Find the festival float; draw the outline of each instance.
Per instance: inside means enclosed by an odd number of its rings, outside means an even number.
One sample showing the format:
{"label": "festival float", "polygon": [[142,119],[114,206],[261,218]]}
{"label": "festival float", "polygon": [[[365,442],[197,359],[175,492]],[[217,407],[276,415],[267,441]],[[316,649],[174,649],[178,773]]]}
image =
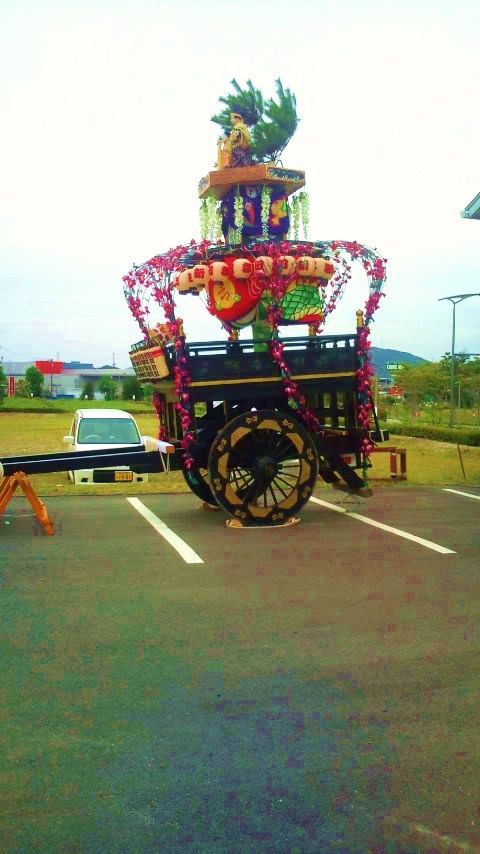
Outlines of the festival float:
{"label": "festival float", "polygon": [[[231,93],[219,99],[223,109],[211,120],[221,127],[215,168],[199,180],[201,240],[173,248],[133,268],[124,278],[125,299],[144,337],[131,348],[130,357],[138,379],[154,385],[154,401],[159,420],[159,439],[175,449],[169,459],[171,468],[181,468],[188,485],[206,506],[224,509],[229,527],[291,524],[314,490],[317,478],[356,494],[368,495],[369,456],[375,440],[381,439],[370,393],[369,326],[383,294],[386,261],[375,250],[350,240],[308,240],[308,201],[303,170],[284,167],[280,157],[298,125],[295,96],[277,80],[275,97],[266,99],[250,80],[244,89],[233,79]],[[353,261],[364,267],[369,293],[348,334],[330,335],[323,332],[326,319],[335,309],[350,280]],[[216,318],[224,340],[190,341],[178,308],[183,299],[198,299],[201,309]],[[299,335],[282,335],[283,328],[293,326]],[[156,312],[161,312],[161,321],[153,322]]]}
{"label": "festival float", "polygon": [[[275,97],[267,99],[248,81],[244,89],[233,79],[231,93],[219,99],[223,110],[211,118],[222,130],[218,143],[215,168],[199,180],[201,240],[172,248],[133,268],[124,278],[125,299],[140,328],[143,338],[131,347],[130,357],[138,379],[154,386],[153,398],[159,421],[158,438],[143,437],[143,445],[105,450],[24,455],[0,459],[0,515],[18,487],[22,488],[47,533],[53,534],[53,522],[28,480],[28,474],[110,466],[114,480],[116,467],[128,466],[150,472],[182,470],[186,482],[205,508],[223,509],[228,527],[279,526],[298,522],[297,514],[311,496],[318,479],[355,495],[369,495],[368,472],[373,443],[388,437],[378,428],[370,390],[369,328],[382,296],[386,262],[375,250],[350,240],[308,240],[308,201],[303,170],[284,167],[280,157],[298,124],[295,96],[277,80]],[[351,264],[360,263],[367,277],[368,295],[363,308],[358,308],[352,331],[345,334],[325,334],[324,323],[337,306],[351,278]],[[217,319],[222,340],[190,341],[177,307],[184,299],[196,299],[202,310]]]}

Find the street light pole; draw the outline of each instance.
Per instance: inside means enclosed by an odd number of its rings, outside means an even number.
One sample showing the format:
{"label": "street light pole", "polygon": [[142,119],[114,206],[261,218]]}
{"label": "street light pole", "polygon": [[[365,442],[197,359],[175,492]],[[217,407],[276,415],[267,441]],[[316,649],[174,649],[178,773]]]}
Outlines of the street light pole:
{"label": "street light pole", "polygon": [[454,427],[454,419],[455,403],[454,399],[455,371],[455,317],[456,305],[466,299],[476,296],[480,296],[480,293],[472,293],[470,294],[454,295],[442,298],[437,301],[442,301],[447,300],[451,302],[453,306],[452,327],[452,344],[451,355],[450,378],[450,417],[449,426]]}

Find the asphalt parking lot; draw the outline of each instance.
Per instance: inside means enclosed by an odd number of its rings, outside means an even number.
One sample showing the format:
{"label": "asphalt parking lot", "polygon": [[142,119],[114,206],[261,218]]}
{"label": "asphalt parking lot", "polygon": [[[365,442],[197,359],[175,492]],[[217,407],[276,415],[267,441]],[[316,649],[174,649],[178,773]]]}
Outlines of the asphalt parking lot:
{"label": "asphalt parking lot", "polygon": [[479,535],[480,488],[412,487],[404,483],[377,487],[372,498],[361,502],[321,489],[302,511],[300,525],[274,529],[227,530],[222,512],[204,511],[194,495],[84,496],[45,499],[56,534],[47,536],[22,497],[13,499],[0,523],[2,593],[3,717],[1,850],[7,852],[394,852],[479,851],[480,795],[478,687],[479,683]]}

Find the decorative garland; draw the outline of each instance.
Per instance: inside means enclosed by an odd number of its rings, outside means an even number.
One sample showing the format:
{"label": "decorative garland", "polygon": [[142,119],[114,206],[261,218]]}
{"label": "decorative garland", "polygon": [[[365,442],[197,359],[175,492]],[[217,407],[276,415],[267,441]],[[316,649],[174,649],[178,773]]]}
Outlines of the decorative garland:
{"label": "decorative garland", "polygon": [[200,223],[200,233],[202,238],[212,241],[218,241],[221,237],[221,219],[216,200],[213,198],[209,197],[202,200],[199,213]]}
{"label": "decorative garland", "polygon": [[261,193],[261,211],[262,233],[263,239],[268,240],[268,229],[269,225],[268,221],[270,210],[272,192],[272,188],[267,185],[263,185]]}
{"label": "decorative garland", "polygon": [[152,396],[152,401],[156,412],[159,424],[158,435],[158,440],[167,440],[166,428],[164,414],[164,408],[160,396],[155,389]]}
{"label": "decorative garland", "polygon": [[293,232],[294,241],[299,241],[300,229],[300,224],[301,224],[304,241],[308,239],[309,213],[310,205],[308,193],[303,191],[292,197],[291,206],[292,219],[290,231]]}
{"label": "decorative garland", "polygon": [[243,224],[243,217],[244,201],[241,195],[239,185],[237,187],[234,199],[234,221],[235,227],[238,231],[238,236],[241,237],[241,231]]}
{"label": "decorative garland", "polygon": [[309,196],[305,191],[301,191],[298,196],[300,208],[302,225],[303,233],[303,238],[306,240],[308,237],[309,213]]}
{"label": "decorative garland", "polygon": [[[176,363],[174,369],[174,376],[177,399],[175,407],[179,413],[183,437],[180,444],[184,449],[184,461],[187,468],[191,468],[194,462],[190,452],[190,447],[195,438],[193,431],[193,407],[189,394],[190,377],[188,373],[182,320],[175,317],[175,304],[173,296],[172,274],[182,269],[181,259],[188,247],[180,245],[162,256],[156,256],[140,267],[135,267],[124,278],[124,290],[127,302],[147,341],[151,338],[152,331],[145,325],[148,314],[148,297],[152,296],[163,311],[166,321],[164,326],[166,331],[165,339],[172,342],[176,353]],[[160,423],[159,438],[165,438],[161,407],[158,396],[154,403]],[[200,247],[210,245],[207,241],[196,249],[201,253]]]}
{"label": "decorative garland", "polygon": [[[358,385],[358,420],[366,435],[361,446],[365,464],[373,446],[368,434],[372,405],[370,399],[370,379],[374,372],[370,360],[369,325],[384,293],[382,289],[386,276],[385,261],[375,250],[354,242],[336,240],[303,244],[290,241],[276,243],[254,242],[240,250],[248,257],[269,256],[272,260],[272,271],[268,279],[262,279],[265,295],[269,302],[267,314],[272,331],[270,346],[273,359],[278,367],[284,390],[292,407],[297,410],[308,427],[317,432],[322,431],[318,418],[307,406],[300,388],[293,379],[284,355],[284,346],[279,334],[281,315],[280,303],[295,275],[281,275],[279,257],[293,254],[297,256],[315,251],[320,256],[335,261],[337,272],[329,282],[320,287],[324,301],[323,320],[333,311],[351,276],[351,269],[346,256],[361,262],[369,282],[369,294],[364,307],[363,325],[358,330],[358,355],[360,366],[357,371]],[[207,239],[198,244],[193,243],[173,248],[164,255],[156,256],[139,267],[135,266],[123,279],[126,301],[147,342],[151,339],[152,331],[148,328],[149,302],[152,297],[165,314],[165,338],[173,344],[176,354],[174,372],[175,388],[178,401],[175,405],[179,413],[183,437],[181,444],[184,449],[184,463],[189,469],[194,462],[190,449],[195,440],[193,410],[189,389],[191,379],[188,372],[182,320],[176,318],[173,291],[177,275],[196,263],[204,263],[238,253],[240,248],[231,249],[221,244],[213,244]],[[160,422],[161,439],[165,431],[159,398],[154,403]],[[228,335],[232,338],[233,330],[231,324],[223,323]],[[320,321],[314,325],[316,331],[320,331]],[[308,214],[302,213],[303,220],[308,222]]]}

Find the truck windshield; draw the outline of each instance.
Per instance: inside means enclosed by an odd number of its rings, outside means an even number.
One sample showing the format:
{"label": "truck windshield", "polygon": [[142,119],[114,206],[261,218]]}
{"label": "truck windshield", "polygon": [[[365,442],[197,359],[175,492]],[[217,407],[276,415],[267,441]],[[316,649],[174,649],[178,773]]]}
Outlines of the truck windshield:
{"label": "truck windshield", "polygon": [[131,444],[140,442],[140,437],[137,428],[133,421],[122,419],[95,419],[82,419],[79,426],[77,442],[91,444]]}

